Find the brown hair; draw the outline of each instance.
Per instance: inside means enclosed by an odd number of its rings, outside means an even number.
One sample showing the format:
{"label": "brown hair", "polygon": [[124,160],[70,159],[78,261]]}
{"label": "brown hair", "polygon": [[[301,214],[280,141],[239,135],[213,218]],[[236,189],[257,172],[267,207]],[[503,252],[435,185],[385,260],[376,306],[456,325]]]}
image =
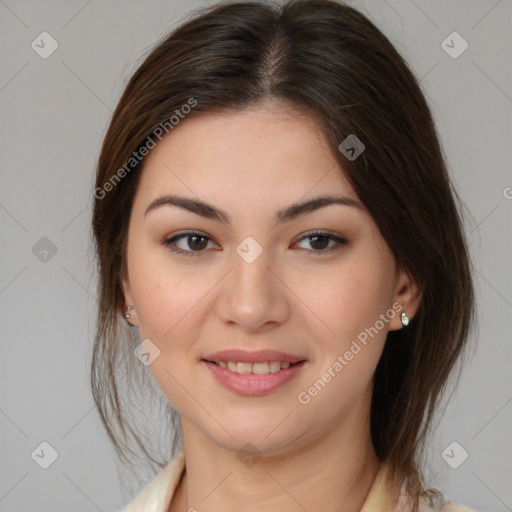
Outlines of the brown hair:
{"label": "brown hair", "polygon": [[[148,458],[162,467],[168,462],[169,452],[159,462],[150,452],[146,424],[139,431],[125,410],[139,403],[133,391],[123,400],[121,391],[131,385],[135,392],[150,384],[147,372],[139,372],[139,381],[134,379],[141,364],[132,355],[137,340],[122,318],[124,303],[120,279],[126,274],[125,244],[132,203],[142,168],[138,161],[125,166],[156,129],[192,98],[197,103],[190,115],[211,110],[235,111],[274,97],[313,115],[358,196],[369,211],[398,262],[414,276],[423,293],[419,309],[407,328],[390,332],[375,373],[370,425],[374,448],[380,460],[389,462],[395,475],[406,477],[415,505],[424,485],[421,461],[426,437],[450,377],[467,343],[474,314],[474,293],[467,248],[455,199],[460,202],[449,177],[432,116],[418,82],[393,45],[371,21],[355,9],[333,0],[290,0],[282,5],[260,2],[229,2],[198,10],[155,46],[129,81],[113,115],[99,157],[92,224],[99,271],[98,296],[99,305],[91,372],[92,391],[102,419],[118,453],[125,460],[136,453],[128,446],[134,440]],[[364,143],[365,150],[356,160],[347,159],[337,147],[351,133]],[[105,184],[125,165],[123,176],[113,187]],[[168,405],[172,428],[177,430],[175,411]],[[121,373],[130,377],[120,386]],[[177,436],[169,453],[174,454]]]}

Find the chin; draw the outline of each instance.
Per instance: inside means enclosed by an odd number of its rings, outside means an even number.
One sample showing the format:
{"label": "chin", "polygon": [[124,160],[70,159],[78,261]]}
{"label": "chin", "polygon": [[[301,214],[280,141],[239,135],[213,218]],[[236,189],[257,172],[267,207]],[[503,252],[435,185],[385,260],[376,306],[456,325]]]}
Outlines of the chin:
{"label": "chin", "polygon": [[259,422],[248,418],[247,421],[234,421],[232,422],[224,421],[222,425],[226,430],[220,427],[214,422],[213,430],[211,423],[208,424],[207,429],[202,431],[212,440],[218,445],[223,448],[234,452],[238,455],[241,452],[254,450],[260,456],[275,456],[283,454],[298,448],[301,444],[300,439],[306,437],[306,432],[301,433],[296,431],[292,431],[288,428],[291,424],[286,425],[282,424],[283,418],[281,414],[276,421],[268,422],[270,421]]}

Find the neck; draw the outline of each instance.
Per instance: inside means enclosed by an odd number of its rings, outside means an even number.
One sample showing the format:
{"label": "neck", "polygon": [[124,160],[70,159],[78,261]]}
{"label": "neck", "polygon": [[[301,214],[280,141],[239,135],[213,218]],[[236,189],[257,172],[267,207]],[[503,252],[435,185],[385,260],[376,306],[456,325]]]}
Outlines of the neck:
{"label": "neck", "polygon": [[186,472],[177,491],[170,510],[211,512],[221,510],[225,512],[253,512],[273,510],[288,512],[302,510],[321,510],[325,512],[360,512],[379,468],[379,461],[373,449],[369,432],[361,432],[360,422],[347,423],[327,433],[325,437],[306,446],[276,456],[264,457],[251,467],[242,465],[235,452],[222,447],[186,421],[181,420],[185,455]]}

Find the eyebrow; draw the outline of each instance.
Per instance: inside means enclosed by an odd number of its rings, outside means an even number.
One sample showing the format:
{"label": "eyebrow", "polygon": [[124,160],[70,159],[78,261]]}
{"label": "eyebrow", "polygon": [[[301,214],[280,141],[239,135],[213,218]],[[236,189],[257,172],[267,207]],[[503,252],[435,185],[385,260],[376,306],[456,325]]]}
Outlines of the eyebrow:
{"label": "eyebrow", "polygon": [[[329,195],[323,195],[312,199],[301,202],[295,203],[277,212],[275,218],[276,223],[288,222],[301,216],[331,205],[341,205],[363,210],[363,206],[359,201],[345,196]],[[146,210],[144,216],[145,216],[151,211],[163,206],[175,206],[192,212],[205,218],[219,220],[227,224],[231,224],[231,217],[228,213],[201,200],[182,196],[170,195],[166,195],[153,200]]]}

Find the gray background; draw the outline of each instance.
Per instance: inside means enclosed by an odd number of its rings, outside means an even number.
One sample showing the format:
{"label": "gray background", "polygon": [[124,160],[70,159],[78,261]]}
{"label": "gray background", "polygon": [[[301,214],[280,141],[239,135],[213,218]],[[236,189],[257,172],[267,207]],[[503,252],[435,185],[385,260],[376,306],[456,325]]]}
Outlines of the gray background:
{"label": "gray background", "polygon": [[[0,511],[111,511],[121,509],[130,496],[122,496],[114,455],[94,409],[88,379],[95,303],[89,229],[94,167],[111,113],[127,80],[149,47],[193,8],[207,4],[199,1],[30,1],[0,0],[1,75],[0,79],[1,147],[0,224],[1,228],[0,309],[1,355],[0,364]],[[512,300],[511,238],[512,228],[511,122],[512,100],[511,52],[512,0],[379,0],[351,2],[370,17],[397,46],[421,80],[434,113],[454,180],[466,207],[464,217],[474,263],[478,300],[479,324],[473,335],[479,341],[474,358],[467,364],[459,385],[430,444],[431,483],[453,500],[481,511],[512,511],[512,438],[511,316]],[[47,469],[42,469],[30,455],[44,440],[58,452],[58,459]],[[30,46],[43,30],[50,33],[60,46],[44,60]],[[440,44],[455,30],[470,44],[458,58],[450,57]],[[454,461],[466,450],[470,457],[455,470],[442,459],[443,450],[455,440],[461,446],[449,453]],[[48,241],[39,242],[46,236],[58,252],[43,253]]]}

